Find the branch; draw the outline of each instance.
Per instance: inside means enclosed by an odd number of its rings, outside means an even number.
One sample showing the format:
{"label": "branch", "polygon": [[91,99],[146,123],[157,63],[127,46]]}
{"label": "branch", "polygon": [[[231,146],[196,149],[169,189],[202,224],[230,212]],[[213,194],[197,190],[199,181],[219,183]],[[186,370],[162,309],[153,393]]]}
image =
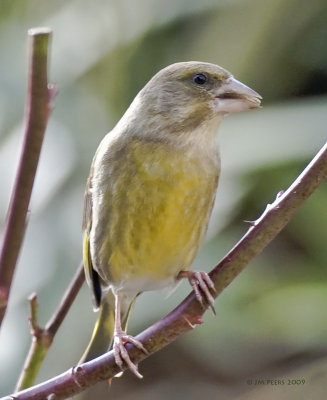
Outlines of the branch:
{"label": "branch", "polygon": [[55,335],[68,312],[78,293],[84,281],[84,276],[83,263],[81,263],[66,291],[58,307],[44,329],[39,326],[38,319],[38,307],[36,294],[32,294],[29,298],[30,308],[30,320],[32,339],[31,345],[20,376],[16,388],[17,391],[30,387],[34,383],[42,363],[53,341]]}
{"label": "branch", "polygon": [[[279,232],[288,222],[292,216],[327,176],[327,143],[303,172],[289,188],[286,192],[279,194],[273,204],[268,205],[262,216],[255,221],[244,236],[213,270],[210,274],[215,284],[217,297],[222,291],[245,267],[251,259],[261,251]],[[72,368],[60,375],[38,385],[4,398],[1,400],[7,400],[11,399],[24,400],[32,399],[37,400],[48,398],[64,399],[80,392],[99,381],[109,379],[119,372],[119,367],[115,364],[113,352],[111,351],[96,359]],[[202,316],[205,311],[199,304],[192,292],[179,306],[162,319],[137,336],[136,339],[142,342],[148,352],[147,355],[128,342],[126,346],[133,362],[137,364],[150,355],[164,347],[186,332],[202,322]]]}
{"label": "branch", "polygon": [[295,213],[303,204],[327,176],[327,141],[314,158],[286,191],[279,192],[275,200],[272,204],[268,204],[262,215],[255,221],[250,224],[252,225],[243,237],[219,264],[211,271],[210,275],[215,284],[217,295],[242,271],[251,259],[262,251],[287,224]]}
{"label": "branch", "polygon": [[9,298],[11,285],[19,253],[23,240],[26,224],[26,216],[30,199],[42,144],[50,109],[50,101],[55,92],[54,88],[48,88],[47,79],[47,71],[48,45],[51,35],[51,31],[45,27],[38,29],[33,29],[29,31],[29,42],[30,54],[28,78],[27,98],[25,107],[26,109],[24,136],[20,159],[5,225],[3,241],[0,251],[0,326],[5,314]]}

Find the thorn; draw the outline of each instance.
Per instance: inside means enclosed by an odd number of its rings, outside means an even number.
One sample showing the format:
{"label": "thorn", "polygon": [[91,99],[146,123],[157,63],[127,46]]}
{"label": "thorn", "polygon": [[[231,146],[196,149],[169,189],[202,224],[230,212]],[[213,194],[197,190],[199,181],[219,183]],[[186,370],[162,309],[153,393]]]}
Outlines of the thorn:
{"label": "thorn", "polygon": [[56,85],[54,84],[49,83],[47,87],[48,91],[49,100],[50,102],[56,97],[58,93],[58,89]]}
{"label": "thorn", "polygon": [[79,381],[79,375],[83,374],[83,367],[79,365],[72,367],[72,372],[71,374],[74,381],[77,385],[79,387],[83,387],[83,386]]}
{"label": "thorn", "polygon": [[251,226],[255,226],[256,225],[256,221],[254,220],[255,221],[251,220],[243,220],[244,223],[247,223]]}

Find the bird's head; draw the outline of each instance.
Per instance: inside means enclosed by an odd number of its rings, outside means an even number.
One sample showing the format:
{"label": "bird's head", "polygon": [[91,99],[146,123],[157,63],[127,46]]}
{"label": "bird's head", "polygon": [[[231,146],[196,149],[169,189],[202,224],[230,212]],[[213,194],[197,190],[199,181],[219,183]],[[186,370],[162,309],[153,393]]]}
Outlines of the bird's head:
{"label": "bird's head", "polygon": [[158,72],[145,86],[135,98],[123,120],[129,127],[137,127],[140,132],[152,132],[151,135],[156,135],[159,130],[166,134],[170,132],[175,134],[192,131],[204,123],[212,121],[211,125],[215,125],[214,121],[220,121],[223,115],[243,111],[260,107],[261,101],[261,96],[253,90],[237,80],[226,70],[219,66],[209,63],[191,61],[172,64]]}
{"label": "bird's head", "polygon": [[173,64],[159,71],[148,83],[140,93],[142,98],[150,108],[152,112],[174,120],[179,119],[183,126],[186,118],[190,122],[197,123],[214,117],[220,115],[237,112],[260,107],[261,100],[261,96],[253,90],[237,80],[226,70],[214,64],[190,61]]}

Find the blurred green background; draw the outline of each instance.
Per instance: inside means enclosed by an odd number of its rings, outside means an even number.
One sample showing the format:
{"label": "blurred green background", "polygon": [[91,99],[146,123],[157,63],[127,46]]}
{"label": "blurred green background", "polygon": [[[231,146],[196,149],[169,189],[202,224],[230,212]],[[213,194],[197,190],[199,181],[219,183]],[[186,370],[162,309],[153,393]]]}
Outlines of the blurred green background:
{"label": "blurred green background", "polygon": [[[249,226],[243,221],[256,219],[278,192],[288,187],[327,139],[327,4],[325,0],[196,0],[51,0],[0,0],[0,222],[3,227],[21,142],[27,69],[27,29],[37,26],[50,26],[54,32],[51,50],[50,79],[59,89],[47,131],[29,214],[29,223],[14,282],[8,311],[0,336],[0,396],[12,392],[30,342],[27,296],[35,290],[40,298],[40,323],[46,323],[59,301],[81,258],[81,221],[84,187],[92,157],[101,138],[112,128],[138,91],[156,71],[175,61],[200,60],[220,64],[263,96],[263,110],[226,117],[219,133],[222,155],[222,177],[207,240],[194,264],[194,268],[210,270],[239,239]],[[327,186],[324,182],[286,228],[217,299],[217,318],[207,312],[204,324],[140,365],[144,378],[141,382],[129,373],[114,381],[110,391],[106,384],[99,384],[83,398],[158,399],[197,399],[201,396],[216,399],[324,399],[327,391],[327,271]],[[55,340],[42,368],[38,381],[49,378],[65,370],[77,362],[89,339],[95,319],[88,290],[84,286]],[[146,293],[138,299],[130,324],[130,332],[136,334],[169,311],[190,291],[185,282],[167,299],[165,293]],[[273,384],[266,379],[281,381]]]}

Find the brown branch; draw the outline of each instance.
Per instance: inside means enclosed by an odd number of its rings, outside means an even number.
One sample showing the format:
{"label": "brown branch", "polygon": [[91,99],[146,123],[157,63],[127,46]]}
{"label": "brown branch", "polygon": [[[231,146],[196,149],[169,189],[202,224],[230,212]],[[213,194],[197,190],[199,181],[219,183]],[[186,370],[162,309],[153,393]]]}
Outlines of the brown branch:
{"label": "brown branch", "polygon": [[55,91],[53,88],[48,88],[47,77],[48,53],[48,46],[51,35],[51,31],[45,27],[41,29],[34,29],[29,31],[29,48],[30,54],[28,78],[27,98],[26,103],[26,118],[23,143],[20,159],[15,181],[5,225],[3,241],[0,251],[0,325],[5,315],[10,293],[11,285],[19,253],[23,240],[26,223],[26,217],[42,144],[50,109],[50,101]]}
{"label": "brown branch", "polygon": [[251,259],[262,251],[287,224],[295,213],[327,176],[327,141],[317,154],[304,170],[285,192],[279,192],[276,199],[272,204],[268,204],[264,212],[252,225],[243,237],[219,264],[214,269],[210,275],[214,282],[217,291],[217,295],[241,272]]}
{"label": "brown branch", "polygon": [[[292,216],[319,185],[327,175],[327,143],[303,172],[289,188],[285,193],[279,194],[273,204],[269,205],[260,218],[256,220],[244,236],[238,243],[213,270],[210,275],[215,283],[216,291],[216,297],[241,272],[251,259],[261,251],[279,232],[288,222]],[[11,399],[24,400],[32,399],[37,400],[53,397],[57,399],[64,399],[80,392],[99,381],[109,379],[120,371],[115,363],[113,352],[111,351],[96,359],[73,368],[58,376],[40,384],[2,399],[7,400]],[[143,343],[148,352],[147,355],[129,343],[126,346],[133,362],[138,363],[153,353],[164,347],[189,330],[194,326],[201,323],[204,311],[199,304],[192,292],[181,304],[165,317],[147,329],[135,338]]]}
{"label": "brown branch", "polygon": [[41,328],[38,322],[38,307],[36,294],[32,294],[29,298],[30,308],[30,320],[32,339],[31,345],[20,376],[16,388],[17,391],[30,387],[34,383],[42,363],[53,341],[55,335],[68,312],[78,293],[84,281],[84,276],[83,263],[81,263],[66,291],[61,302],[51,318],[47,323],[45,328]]}
{"label": "brown branch", "polygon": [[48,322],[45,329],[53,336],[56,334],[60,326],[69,310],[82,286],[85,279],[84,271],[83,262],[81,262],[74,276],[63,297],[61,302],[58,307],[56,311]]}

